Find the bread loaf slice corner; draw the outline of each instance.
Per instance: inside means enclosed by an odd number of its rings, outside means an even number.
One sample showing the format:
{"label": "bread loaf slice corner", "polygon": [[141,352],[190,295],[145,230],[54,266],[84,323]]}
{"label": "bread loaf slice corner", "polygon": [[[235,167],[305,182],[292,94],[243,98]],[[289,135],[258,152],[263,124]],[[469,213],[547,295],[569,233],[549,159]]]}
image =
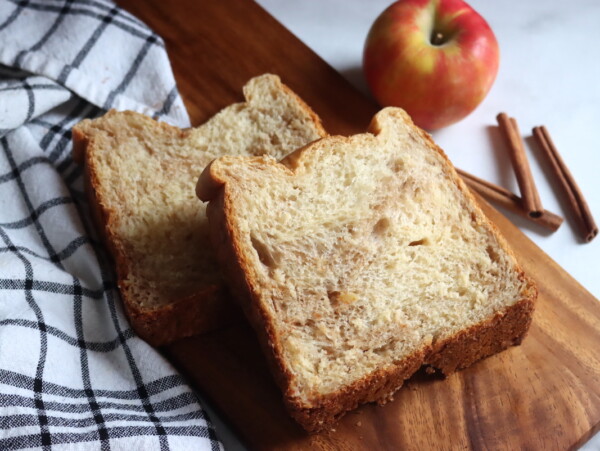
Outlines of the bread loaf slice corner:
{"label": "bread loaf slice corner", "polygon": [[84,120],[73,128],[73,155],[76,161],[84,164],[84,175],[90,207],[99,229],[115,262],[119,287],[130,322],[137,334],[151,344],[156,346],[216,328],[231,320],[235,313],[219,273],[210,242],[204,204],[195,197],[195,184],[204,167],[213,159],[224,154],[245,155],[269,155],[279,159],[297,148],[326,135],[321,123],[314,112],[275,75],[266,74],[252,79],[244,86],[245,102],[231,105],[220,112],[202,126],[184,130],[159,122],[138,113],[111,111],[96,120]]}
{"label": "bread loaf slice corner", "polygon": [[209,203],[207,212],[218,259],[261,343],[291,414],[308,432],[328,428],[343,414],[365,402],[386,402],[421,365],[430,365],[446,375],[522,341],[530,325],[537,292],[534,284],[523,272],[497,229],[488,221],[442,151],[433,142],[429,135],[414,125],[404,110],[388,107],[375,116],[367,133],[348,137],[331,136],[315,142],[291,154],[280,163],[269,157],[221,157],[205,169],[198,182],[197,195]]}

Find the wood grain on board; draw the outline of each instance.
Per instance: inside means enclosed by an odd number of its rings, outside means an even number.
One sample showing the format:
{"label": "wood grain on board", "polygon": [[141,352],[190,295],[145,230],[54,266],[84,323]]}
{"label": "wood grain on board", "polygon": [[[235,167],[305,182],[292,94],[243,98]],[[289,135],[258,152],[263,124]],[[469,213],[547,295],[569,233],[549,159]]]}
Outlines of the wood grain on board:
{"label": "wood grain on board", "polygon": [[[580,445],[600,428],[600,303],[503,216],[483,202],[484,210],[513,246],[523,267],[537,282],[540,294],[531,331],[522,345],[480,362],[446,379],[417,374],[397,393],[394,401],[383,407],[367,405],[348,415],[331,431],[311,436],[304,433],[285,413],[279,392],[270,377],[251,330],[244,323],[204,336],[180,341],[165,349],[167,356],[218,408],[251,449],[507,449],[564,449]],[[355,90],[336,72],[255,3],[249,0],[207,1],[120,0],[120,4],[145,22],[164,38],[180,90],[194,125],[202,123],[223,107],[242,99],[241,88],[250,77],[267,72],[276,73],[322,117],[329,133],[350,134],[364,131],[377,107]]]}

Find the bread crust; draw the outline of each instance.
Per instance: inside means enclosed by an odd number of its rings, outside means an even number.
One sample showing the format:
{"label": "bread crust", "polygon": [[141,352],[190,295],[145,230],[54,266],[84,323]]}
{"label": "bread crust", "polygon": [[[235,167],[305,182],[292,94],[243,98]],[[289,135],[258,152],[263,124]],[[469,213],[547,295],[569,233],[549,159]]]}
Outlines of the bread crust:
{"label": "bread crust", "polygon": [[[252,325],[277,383],[283,392],[284,402],[289,412],[306,431],[315,432],[331,427],[342,415],[364,403],[371,402],[386,403],[404,382],[423,365],[429,365],[448,375],[477,361],[520,343],[526,335],[530,326],[538,291],[533,282],[524,274],[513,253],[496,227],[486,217],[442,150],[436,145],[427,133],[413,125],[413,129],[434,149],[443,157],[445,165],[453,181],[477,210],[472,220],[487,224],[498,241],[499,245],[508,253],[521,279],[526,282],[521,299],[503,311],[497,312],[482,322],[443,339],[436,341],[400,361],[374,372],[334,393],[323,396],[313,397],[308,407],[293,393],[292,384],[294,377],[285,365],[280,339],[268,313],[260,302],[259,284],[253,278],[252,265],[243,251],[243,242],[234,212],[234,195],[227,187],[226,181],[212,165],[206,168],[198,182],[197,193],[202,200],[210,201],[207,210],[211,235],[217,251],[217,258],[245,314]],[[293,170],[307,152],[319,144],[312,143],[290,154],[282,163]],[[369,128],[370,133],[379,134],[382,126],[378,113]],[[393,114],[412,124],[408,115],[401,110],[394,109]],[[331,137],[336,140],[345,141],[351,139],[344,137]],[[272,161],[264,164],[277,164]]]}

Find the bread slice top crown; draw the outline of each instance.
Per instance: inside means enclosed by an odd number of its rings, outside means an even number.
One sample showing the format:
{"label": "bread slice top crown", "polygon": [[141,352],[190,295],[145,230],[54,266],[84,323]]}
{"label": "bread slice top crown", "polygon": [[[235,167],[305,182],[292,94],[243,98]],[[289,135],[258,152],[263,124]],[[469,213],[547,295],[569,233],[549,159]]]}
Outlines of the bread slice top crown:
{"label": "bread slice top crown", "polygon": [[209,200],[209,221],[221,213],[251,298],[247,310],[256,318],[255,327],[264,330],[283,379],[287,398],[294,398],[296,406],[311,407],[319,397],[330,395],[401,363],[404,359],[487,319],[535,292],[503,241],[485,217],[441,150],[435,146],[427,134],[414,126],[404,110],[387,107],[375,116],[367,133],[350,137],[326,137],[293,153],[280,164],[268,157],[250,158],[222,157],[205,169],[198,183],[197,193],[202,200]]}

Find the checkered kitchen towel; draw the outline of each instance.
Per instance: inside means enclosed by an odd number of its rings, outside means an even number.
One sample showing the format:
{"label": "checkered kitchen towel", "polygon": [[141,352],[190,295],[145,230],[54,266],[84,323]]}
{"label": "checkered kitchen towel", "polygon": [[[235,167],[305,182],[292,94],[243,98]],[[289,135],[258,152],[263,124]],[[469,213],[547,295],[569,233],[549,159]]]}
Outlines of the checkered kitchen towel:
{"label": "checkered kitchen towel", "polygon": [[90,450],[221,449],[212,427],[189,386],[161,356],[133,333],[123,314],[111,270],[89,222],[83,190],[81,168],[70,159],[70,128],[82,118],[98,116],[109,108],[131,109],[187,127],[188,116],[176,89],[162,40],[135,18],[105,0],[0,0],[0,450],[25,448]]}

